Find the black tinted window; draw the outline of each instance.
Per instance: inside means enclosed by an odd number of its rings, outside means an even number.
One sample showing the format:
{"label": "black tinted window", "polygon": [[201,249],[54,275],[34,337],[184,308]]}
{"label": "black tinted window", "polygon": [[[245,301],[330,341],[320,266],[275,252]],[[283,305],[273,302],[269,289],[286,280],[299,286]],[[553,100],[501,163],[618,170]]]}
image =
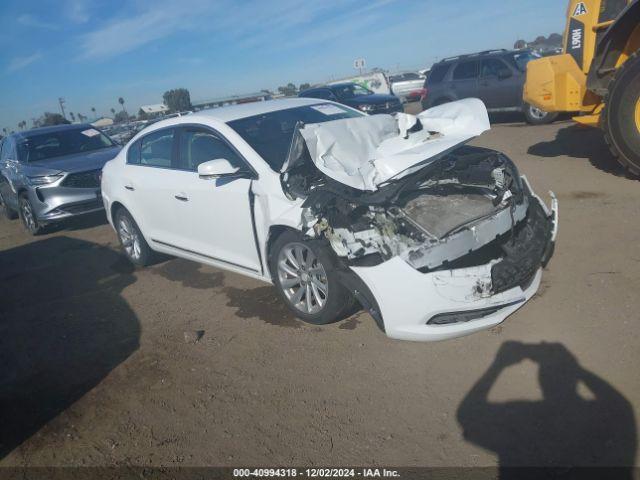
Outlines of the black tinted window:
{"label": "black tinted window", "polygon": [[296,124],[300,121],[304,124],[311,123],[320,123],[338,119],[359,117],[364,115],[339,105],[324,103],[314,105],[294,108],[272,112],[228,122],[228,125],[236,131],[269,165],[275,171],[279,171],[287,157]]}
{"label": "black tinted window", "polygon": [[151,166],[168,168],[172,166],[172,157],[174,133],[174,129],[164,129],[149,134],[142,138],[141,143],[141,149],[140,164]]}
{"label": "black tinted window", "polygon": [[468,62],[462,62],[457,65],[453,73],[453,80],[463,80],[477,78],[478,74],[478,61],[470,61]]}
{"label": "black tinted window", "polygon": [[105,135],[96,129],[91,127],[59,130],[46,133],[39,133],[29,134],[24,138],[18,140],[18,150],[21,162],[35,162],[52,158],[93,151],[105,148],[113,147],[115,144]]}
{"label": "black tinted window", "polygon": [[506,64],[500,60],[494,58],[492,59],[487,59],[482,61],[481,66],[482,74],[481,72],[482,77],[496,76],[497,77],[500,71],[505,70],[509,70]]}
{"label": "black tinted window", "polygon": [[137,140],[136,142],[129,146],[127,153],[127,164],[140,164],[140,145],[141,141]]}
{"label": "black tinted window", "polygon": [[432,85],[442,82],[446,75],[450,67],[449,63],[442,65],[438,65],[434,67],[430,72],[428,76],[428,83]]}
{"label": "black tinted window", "polygon": [[321,89],[323,90],[315,90],[304,94],[305,97],[323,99],[332,100],[334,97],[330,90],[326,89]]}
{"label": "black tinted window", "polygon": [[206,129],[192,128],[185,128],[181,133],[180,139],[179,152],[181,168],[189,170],[196,171],[200,164],[211,160],[222,159],[227,159],[234,167],[243,168],[243,163],[234,150],[228,144]]}

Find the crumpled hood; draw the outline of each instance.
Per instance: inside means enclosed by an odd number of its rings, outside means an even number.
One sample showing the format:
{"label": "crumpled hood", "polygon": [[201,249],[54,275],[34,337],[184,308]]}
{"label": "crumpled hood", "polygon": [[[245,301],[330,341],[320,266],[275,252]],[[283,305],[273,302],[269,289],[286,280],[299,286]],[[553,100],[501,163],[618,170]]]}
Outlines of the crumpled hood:
{"label": "crumpled hood", "polygon": [[[404,114],[367,116],[306,125],[300,131],[309,151],[312,160],[318,169],[330,178],[359,190],[374,191],[391,179],[401,178],[432,162],[454,148],[490,129],[489,119],[485,105],[478,99],[465,99],[429,109],[416,116]],[[413,132],[409,131],[420,121],[423,129]]]}

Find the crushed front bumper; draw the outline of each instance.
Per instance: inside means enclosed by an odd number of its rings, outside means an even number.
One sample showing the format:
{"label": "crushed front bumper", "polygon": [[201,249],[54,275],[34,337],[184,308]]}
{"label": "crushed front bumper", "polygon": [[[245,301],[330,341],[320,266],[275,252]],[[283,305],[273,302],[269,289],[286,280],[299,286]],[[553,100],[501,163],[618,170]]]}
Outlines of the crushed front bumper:
{"label": "crushed front bumper", "polygon": [[523,176],[526,192],[532,200],[526,226],[522,227],[511,250],[500,260],[494,260],[486,264],[472,267],[423,273],[415,269],[399,257],[395,257],[379,265],[371,267],[350,267],[368,288],[376,302],[385,332],[390,338],[418,341],[433,341],[449,339],[470,334],[497,325],[522,306],[535,294],[539,287],[543,269],[553,252],[558,224],[558,203],[552,193],[552,205],[550,209],[531,190],[527,181]]}

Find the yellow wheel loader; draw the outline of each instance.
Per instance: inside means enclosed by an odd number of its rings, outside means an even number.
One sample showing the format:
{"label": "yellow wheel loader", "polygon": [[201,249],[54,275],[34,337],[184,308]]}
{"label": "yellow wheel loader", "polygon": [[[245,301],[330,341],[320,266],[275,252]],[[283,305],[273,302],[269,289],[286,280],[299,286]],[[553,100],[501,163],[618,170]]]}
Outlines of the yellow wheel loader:
{"label": "yellow wheel loader", "polygon": [[582,125],[602,128],[607,143],[613,154],[622,165],[635,175],[640,175],[640,0],[570,0],[567,14],[568,20],[564,38],[564,54],[541,58],[530,62],[527,67],[527,76],[524,92],[524,101],[549,112],[579,112],[573,119]]}

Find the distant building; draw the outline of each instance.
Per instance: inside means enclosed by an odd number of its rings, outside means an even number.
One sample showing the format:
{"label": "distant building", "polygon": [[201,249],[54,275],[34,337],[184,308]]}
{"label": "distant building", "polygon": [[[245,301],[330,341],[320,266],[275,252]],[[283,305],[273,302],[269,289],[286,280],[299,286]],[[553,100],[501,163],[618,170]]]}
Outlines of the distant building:
{"label": "distant building", "polygon": [[166,105],[162,104],[153,104],[149,105],[141,106],[140,109],[149,117],[161,116],[167,113],[169,109]]}
{"label": "distant building", "polygon": [[259,92],[240,95],[234,95],[230,96],[191,102],[192,103],[193,111],[196,111],[230,105],[270,100],[272,97],[271,93],[263,91]]}

